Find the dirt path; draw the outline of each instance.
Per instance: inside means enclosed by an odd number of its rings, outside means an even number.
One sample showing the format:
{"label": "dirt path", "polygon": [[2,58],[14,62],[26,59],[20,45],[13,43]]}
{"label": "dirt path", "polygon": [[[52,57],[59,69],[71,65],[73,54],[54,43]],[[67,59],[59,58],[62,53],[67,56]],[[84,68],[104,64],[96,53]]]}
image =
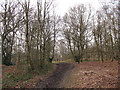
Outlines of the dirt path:
{"label": "dirt path", "polygon": [[63,87],[61,85],[63,84],[61,84],[64,79],[71,69],[72,70],[74,67],[74,65],[70,63],[60,63],[55,65],[57,65],[56,71],[54,71],[53,75],[52,75],[44,80],[39,82],[36,86],[38,88],[56,88]]}

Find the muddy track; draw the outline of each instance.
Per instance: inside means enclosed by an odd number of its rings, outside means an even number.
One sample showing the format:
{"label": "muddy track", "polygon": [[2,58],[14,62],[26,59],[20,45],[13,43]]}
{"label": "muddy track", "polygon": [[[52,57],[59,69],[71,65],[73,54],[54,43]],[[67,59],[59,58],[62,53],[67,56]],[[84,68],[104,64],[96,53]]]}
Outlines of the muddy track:
{"label": "muddy track", "polygon": [[63,86],[60,86],[63,80],[63,78],[64,80],[66,76],[69,72],[71,70],[74,68],[74,65],[70,63],[58,63],[60,64],[55,64],[57,65],[56,69],[50,77],[46,78],[46,79],[39,82],[36,86],[38,88],[58,88]]}

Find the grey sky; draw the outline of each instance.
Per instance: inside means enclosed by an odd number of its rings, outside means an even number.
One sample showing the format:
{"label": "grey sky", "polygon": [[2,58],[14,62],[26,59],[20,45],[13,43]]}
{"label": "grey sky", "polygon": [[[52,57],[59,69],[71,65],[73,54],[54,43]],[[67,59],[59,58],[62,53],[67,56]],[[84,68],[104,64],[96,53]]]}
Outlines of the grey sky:
{"label": "grey sky", "polygon": [[[99,9],[100,5],[100,1],[110,2],[109,1],[111,0],[54,0],[54,2],[56,6],[56,11],[55,9],[56,13],[57,14],[61,16],[62,16],[68,11],[70,7],[72,7],[76,5],[83,4],[91,4],[91,5],[94,9],[95,10]],[[30,0],[32,5],[36,5],[37,0]],[[21,0],[23,1],[25,0]],[[45,0],[43,0],[43,1],[44,1]]]}
{"label": "grey sky", "polygon": [[[61,15],[59,16],[63,16],[69,9],[69,8],[79,4],[91,4],[91,5],[94,9],[95,10],[99,9],[100,5],[100,3],[101,1],[108,2],[111,0],[54,0],[54,2],[56,6],[56,11],[55,9],[56,14]],[[36,6],[36,4],[37,0],[30,0],[32,5]],[[4,0],[0,0],[0,3],[6,1]],[[14,1],[12,0],[7,0],[10,1]],[[26,0],[21,0],[24,1]],[[44,1],[45,0],[43,0],[43,1]]]}
{"label": "grey sky", "polygon": [[84,4],[91,4],[93,8],[94,7],[96,10],[100,7],[99,1],[98,3],[98,0],[56,0],[57,10],[56,11],[59,15],[63,16],[65,12],[66,13],[69,9],[69,8],[75,6],[73,5]]}

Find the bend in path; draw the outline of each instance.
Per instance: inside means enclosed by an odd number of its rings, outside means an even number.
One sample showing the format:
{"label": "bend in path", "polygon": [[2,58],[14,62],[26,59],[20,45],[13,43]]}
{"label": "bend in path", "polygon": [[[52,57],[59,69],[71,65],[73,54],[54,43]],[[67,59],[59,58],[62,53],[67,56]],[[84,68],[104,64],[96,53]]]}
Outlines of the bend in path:
{"label": "bend in path", "polygon": [[61,83],[65,77],[65,74],[66,76],[68,72],[74,68],[74,65],[71,63],[58,63],[60,64],[55,64],[57,65],[56,69],[51,76],[40,82],[35,86],[38,88],[57,88],[61,87],[61,85],[60,87]]}

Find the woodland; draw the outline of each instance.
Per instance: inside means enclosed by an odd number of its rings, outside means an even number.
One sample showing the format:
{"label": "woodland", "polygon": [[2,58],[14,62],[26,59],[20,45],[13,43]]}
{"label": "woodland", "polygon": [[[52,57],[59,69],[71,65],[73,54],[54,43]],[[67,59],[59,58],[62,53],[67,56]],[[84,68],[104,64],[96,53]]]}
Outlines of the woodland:
{"label": "woodland", "polygon": [[[64,16],[61,16],[56,13],[56,5],[54,4],[54,0],[37,0],[36,5],[37,6],[33,6],[31,0],[26,1],[16,0],[12,1],[8,0],[5,0],[4,3],[1,3],[0,10],[0,25],[1,45],[2,67],[3,71],[2,73],[3,83],[3,87],[15,87],[17,86],[22,87],[24,81],[34,77],[36,75],[43,77],[43,73],[47,75],[50,70],[50,76],[53,71],[58,69],[61,73],[65,69],[66,72],[74,67],[78,66],[82,67],[91,65],[95,68],[100,64],[103,70],[106,69],[102,66],[109,64],[108,69],[112,67],[116,69],[112,71],[119,72],[119,67],[118,67],[120,59],[120,31],[119,27],[120,19],[119,21],[120,11],[120,7],[119,2],[113,0],[108,3],[102,2],[100,7],[96,12],[91,5],[83,4],[77,5],[72,7],[66,12]],[[61,72],[57,67],[57,63],[59,67],[64,67]],[[72,63],[72,65],[64,64],[60,63]],[[48,78],[45,82],[50,81]],[[8,84],[8,82],[12,83],[13,85]],[[115,75],[119,77],[119,73]],[[79,84],[77,87],[81,88]],[[83,70],[80,67],[79,70]],[[119,83],[119,78],[117,82]],[[17,82],[22,82],[22,84]],[[19,85],[14,84],[18,83]],[[56,85],[55,89],[58,86]],[[37,86],[40,87],[40,85]],[[58,78],[60,77],[55,77]]]}

